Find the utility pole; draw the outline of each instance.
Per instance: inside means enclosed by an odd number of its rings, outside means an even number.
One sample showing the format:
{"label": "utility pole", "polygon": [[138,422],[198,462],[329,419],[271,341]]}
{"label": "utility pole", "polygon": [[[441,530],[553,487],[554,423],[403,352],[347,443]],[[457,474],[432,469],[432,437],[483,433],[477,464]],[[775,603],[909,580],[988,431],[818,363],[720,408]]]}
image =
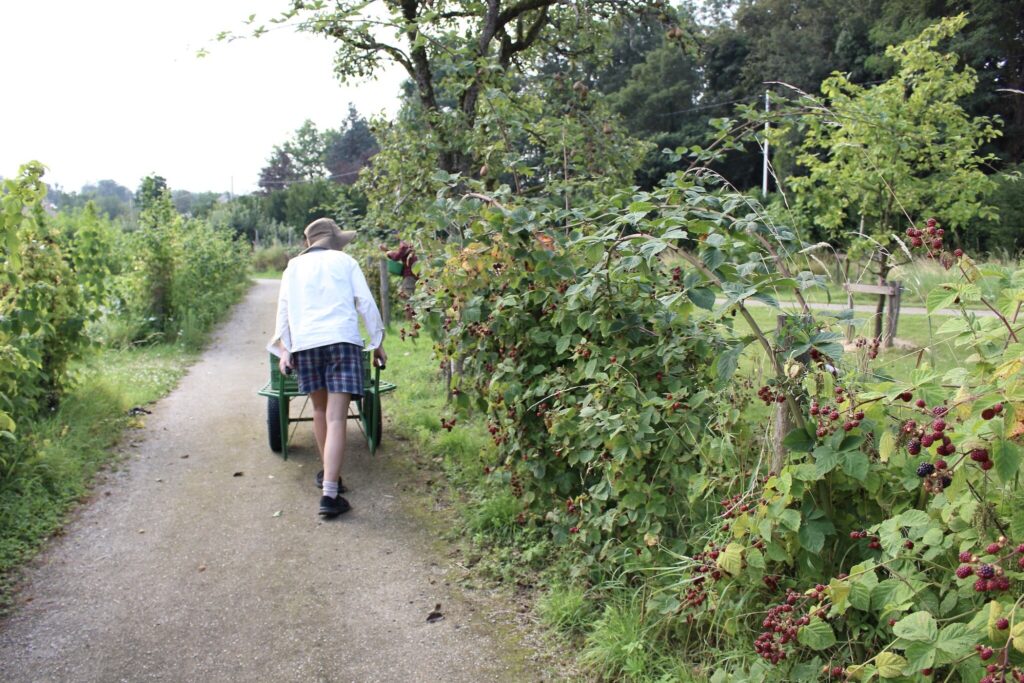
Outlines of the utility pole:
{"label": "utility pole", "polygon": [[[764,132],[763,157],[763,169],[762,192],[763,199],[767,197],[768,191],[769,152],[769,143],[768,139],[769,129],[769,123],[766,117]],[[770,109],[769,100],[769,91],[766,90],[765,97],[765,113],[768,114]]]}

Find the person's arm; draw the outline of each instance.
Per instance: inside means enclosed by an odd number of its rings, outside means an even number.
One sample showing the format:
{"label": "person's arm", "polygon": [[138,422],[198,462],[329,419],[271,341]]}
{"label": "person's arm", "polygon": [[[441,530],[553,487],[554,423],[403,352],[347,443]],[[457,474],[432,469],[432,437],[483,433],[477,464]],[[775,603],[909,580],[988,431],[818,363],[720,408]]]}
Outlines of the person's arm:
{"label": "person's arm", "polygon": [[373,356],[378,365],[383,366],[386,362],[387,356],[383,349],[384,325],[381,315],[361,269],[358,264],[355,263],[352,274],[352,285],[356,308],[366,328],[370,338],[369,348],[373,351]]}
{"label": "person's arm", "polygon": [[287,279],[283,274],[279,293],[274,338],[273,343],[279,351],[279,369],[282,374],[289,374],[294,365],[290,352],[291,344],[290,328],[288,320],[288,294]]}

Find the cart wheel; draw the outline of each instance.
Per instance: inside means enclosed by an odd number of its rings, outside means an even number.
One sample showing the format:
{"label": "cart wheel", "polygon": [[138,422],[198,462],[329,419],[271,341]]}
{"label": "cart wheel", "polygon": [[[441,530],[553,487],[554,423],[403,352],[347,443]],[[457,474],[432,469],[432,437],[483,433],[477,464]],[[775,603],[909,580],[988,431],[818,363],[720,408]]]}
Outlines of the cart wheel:
{"label": "cart wheel", "polygon": [[275,397],[267,397],[267,424],[270,449],[274,452],[281,453],[283,444],[280,417],[280,405],[279,400]]}

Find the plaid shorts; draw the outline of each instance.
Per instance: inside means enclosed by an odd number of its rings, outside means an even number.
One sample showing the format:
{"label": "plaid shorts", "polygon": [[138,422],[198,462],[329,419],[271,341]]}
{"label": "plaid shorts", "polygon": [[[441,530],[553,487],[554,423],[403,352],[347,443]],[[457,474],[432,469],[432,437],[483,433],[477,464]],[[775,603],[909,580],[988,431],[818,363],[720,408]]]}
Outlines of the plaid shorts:
{"label": "plaid shorts", "polygon": [[299,391],[308,393],[324,388],[330,393],[349,393],[354,398],[362,397],[364,376],[362,347],[347,343],[338,343],[299,351],[294,354]]}

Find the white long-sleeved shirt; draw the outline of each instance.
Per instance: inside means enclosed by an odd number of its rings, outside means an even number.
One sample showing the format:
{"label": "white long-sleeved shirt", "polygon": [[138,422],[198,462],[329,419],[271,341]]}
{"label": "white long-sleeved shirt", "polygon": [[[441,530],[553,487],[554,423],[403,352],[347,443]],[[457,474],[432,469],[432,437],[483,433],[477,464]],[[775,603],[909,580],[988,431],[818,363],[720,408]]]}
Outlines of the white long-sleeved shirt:
{"label": "white long-sleeved shirt", "polygon": [[382,344],[384,329],[382,318],[359,265],[353,258],[344,252],[324,249],[312,251],[292,259],[283,274],[279,293],[275,334],[267,348],[274,351],[278,339],[292,352],[343,342],[365,346],[360,334],[357,313],[362,319],[369,335],[369,349],[374,349]]}

